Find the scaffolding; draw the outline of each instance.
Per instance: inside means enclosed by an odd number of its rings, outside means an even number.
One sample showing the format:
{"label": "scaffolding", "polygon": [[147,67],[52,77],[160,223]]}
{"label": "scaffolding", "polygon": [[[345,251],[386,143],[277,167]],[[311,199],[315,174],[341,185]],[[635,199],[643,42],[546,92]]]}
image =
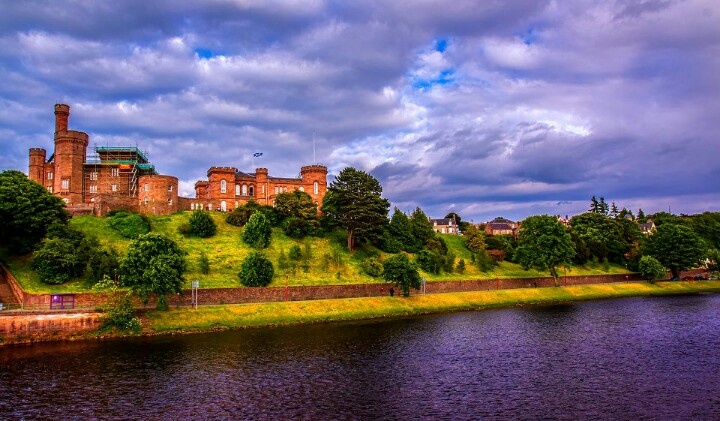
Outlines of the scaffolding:
{"label": "scaffolding", "polygon": [[[94,146],[95,156],[86,159],[86,165],[95,167],[96,168],[104,166],[117,168],[118,175],[126,176],[128,181],[128,195],[131,197],[137,197],[139,177],[143,175],[153,175],[157,174],[154,165],[150,163],[147,157],[147,153],[141,150],[137,147],[126,147]],[[92,177],[91,173],[86,171],[86,178]]]}

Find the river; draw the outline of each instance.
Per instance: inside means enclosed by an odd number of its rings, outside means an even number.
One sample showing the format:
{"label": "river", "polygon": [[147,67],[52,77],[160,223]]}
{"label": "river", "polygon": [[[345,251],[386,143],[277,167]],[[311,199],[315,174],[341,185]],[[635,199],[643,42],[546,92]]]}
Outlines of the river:
{"label": "river", "polygon": [[676,419],[720,419],[720,294],[620,299],[547,306],[447,314],[389,320],[244,330],[216,333],[100,341],[54,343],[0,348],[0,419],[475,419]]}

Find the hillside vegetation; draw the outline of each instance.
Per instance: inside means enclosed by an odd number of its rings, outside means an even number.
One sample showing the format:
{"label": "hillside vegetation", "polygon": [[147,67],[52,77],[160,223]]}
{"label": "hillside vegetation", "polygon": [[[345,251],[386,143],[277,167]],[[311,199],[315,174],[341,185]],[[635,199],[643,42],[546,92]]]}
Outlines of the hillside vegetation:
{"label": "hillside vegetation", "polygon": [[[379,255],[381,259],[391,255],[370,247],[360,248],[353,252],[347,251],[347,233],[338,230],[323,237],[307,237],[299,241],[289,237],[279,228],[273,228],[270,246],[262,251],[275,265],[275,275],[270,286],[324,285],[334,284],[381,283],[383,278],[369,276],[362,271],[361,262],[369,257]],[[176,241],[187,254],[189,270],[185,277],[188,289],[191,280],[199,280],[201,288],[241,287],[238,275],[242,261],[253,250],[241,240],[242,228],[225,223],[226,214],[212,211],[211,215],[217,226],[217,233],[211,238],[186,237],[178,232],[178,228],[189,221],[191,212],[182,212],[167,216],[150,216],[151,232],[165,235]],[[463,236],[437,234],[445,240],[449,250],[457,256],[457,260],[464,259],[467,265],[464,273],[420,274],[430,282],[438,280],[486,279],[549,276],[549,273],[532,269],[525,272],[519,265],[504,261],[487,272],[481,272],[471,261],[471,252],[465,247]],[[73,280],[62,285],[49,285],[39,282],[38,275],[29,268],[29,255],[8,259],[11,271],[27,291],[39,293],[78,292],[88,290],[82,280]],[[71,227],[98,238],[101,244],[112,247],[124,256],[131,241],[110,226],[110,219],[91,216],[81,216],[70,219]],[[627,273],[626,268],[615,265],[607,266],[589,264],[570,268],[561,275],[579,275],[617,273]],[[309,252],[311,257],[304,262],[304,258],[296,262],[294,271],[290,268],[283,270],[278,268],[278,262],[281,252],[288,256],[292,246],[298,246],[303,253]],[[209,258],[210,270],[208,274],[202,274],[200,266],[200,257],[203,252]]]}

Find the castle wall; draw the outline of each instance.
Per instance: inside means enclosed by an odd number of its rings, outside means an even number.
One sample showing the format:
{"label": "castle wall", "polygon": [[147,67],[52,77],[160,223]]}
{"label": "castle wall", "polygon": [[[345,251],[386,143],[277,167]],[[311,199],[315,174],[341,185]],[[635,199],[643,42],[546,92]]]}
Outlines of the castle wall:
{"label": "castle wall", "polygon": [[138,203],[137,207],[140,213],[153,215],[158,214],[171,214],[176,212],[180,209],[178,199],[178,181],[177,177],[165,175],[148,175],[139,177],[138,199]]}

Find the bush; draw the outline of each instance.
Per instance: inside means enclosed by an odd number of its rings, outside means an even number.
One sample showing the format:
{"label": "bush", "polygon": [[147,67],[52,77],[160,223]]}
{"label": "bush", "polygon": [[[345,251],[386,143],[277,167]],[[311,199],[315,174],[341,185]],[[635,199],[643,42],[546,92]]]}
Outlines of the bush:
{"label": "bush", "polygon": [[112,302],[106,312],[101,318],[102,324],[98,330],[102,333],[110,331],[128,331],[134,333],[139,333],[141,329],[141,323],[130,300],[131,294],[123,294],[120,298]]}
{"label": "bush", "polygon": [[107,215],[110,219],[109,226],[118,231],[125,238],[135,239],[144,234],[147,234],[151,229],[149,221],[145,216],[125,211],[120,211]]}
{"label": "bush", "polygon": [[232,225],[241,227],[245,225],[248,221],[250,217],[255,211],[259,206],[255,202],[251,201],[246,204],[235,209],[227,216],[226,221],[227,223]]}
{"label": "bush", "polygon": [[209,274],[210,270],[210,263],[209,259],[204,251],[201,251],[198,262],[199,271],[203,274]]}
{"label": "bush", "polygon": [[315,230],[310,225],[309,221],[298,217],[289,217],[283,222],[282,226],[285,233],[290,237],[299,239],[304,237]]}
{"label": "bush", "polygon": [[653,283],[658,280],[663,278],[667,274],[667,270],[658,260],[651,256],[643,256],[639,262],[639,270],[642,276],[650,282]]}
{"label": "bush", "polygon": [[404,296],[408,296],[410,288],[419,289],[422,281],[420,276],[415,267],[405,254],[400,254],[391,257],[386,260],[383,265],[383,277],[385,281],[393,283],[402,289]]}
{"label": "bush", "polygon": [[455,261],[456,257],[454,253],[453,252],[449,252],[446,256],[443,257],[443,271],[448,272],[446,273],[451,273],[454,271],[455,267]]}
{"label": "bush", "polygon": [[456,268],[456,272],[463,275],[466,269],[466,265],[464,259],[460,259],[458,263]]}
{"label": "bush", "polygon": [[189,223],[189,233],[190,235],[202,238],[208,238],[216,234],[217,227],[214,221],[208,212],[201,210],[196,210],[191,215]]}
{"label": "bush", "polygon": [[504,250],[491,249],[487,249],[487,253],[493,261],[494,262],[499,262],[504,260],[505,258],[505,254]]}
{"label": "bush", "polygon": [[119,257],[117,251],[112,248],[106,249],[101,247],[97,239],[89,239],[88,242],[93,248],[89,254],[85,268],[85,280],[88,285],[92,286],[105,277],[112,277],[113,280],[116,273],[119,269]]}
{"label": "bush", "polygon": [[379,258],[374,257],[370,258],[364,260],[361,264],[363,271],[367,274],[373,277],[378,277],[382,275],[383,271],[383,265]]}
{"label": "bush", "polygon": [[250,287],[263,287],[269,285],[274,275],[274,269],[271,261],[260,253],[255,252],[246,257],[241,266],[241,269],[238,275],[242,284],[242,285]]}
{"label": "bush", "polygon": [[416,257],[416,261],[419,267],[426,272],[434,274],[439,274],[444,262],[443,257],[439,255],[428,250],[421,250]]}
{"label": "bush", "polygon": [[302,257],[302,253],[301,248],[297,245],[292,245],[289,251],[289,258],[292,260],[299,261]]}
{"label": "bush", "polygon": [[271,232],[271,226],[263,212],[255,212],[250,218],[244,228],[242,234],[242,240],[247,244],[255,248],[264,248],[268,246],[270,242]]}
{"label": "bush", "polygon": [[60,238],[46,238],[41,243],[40,248],[33,253],[31,264],[31,268],[37,272],[40,278],[41,282],[55,285],[64,283],[72,278],[81,276],[85,265],[85,260],[80,257],[76,252],[76,246],[67,240]]}
{"label": "bush", "polygon": [[496,265],[492,258],[487,252],[484,250],[474,255],[475,262],[479,270],[483,272],[487,272],[492,269]]}

